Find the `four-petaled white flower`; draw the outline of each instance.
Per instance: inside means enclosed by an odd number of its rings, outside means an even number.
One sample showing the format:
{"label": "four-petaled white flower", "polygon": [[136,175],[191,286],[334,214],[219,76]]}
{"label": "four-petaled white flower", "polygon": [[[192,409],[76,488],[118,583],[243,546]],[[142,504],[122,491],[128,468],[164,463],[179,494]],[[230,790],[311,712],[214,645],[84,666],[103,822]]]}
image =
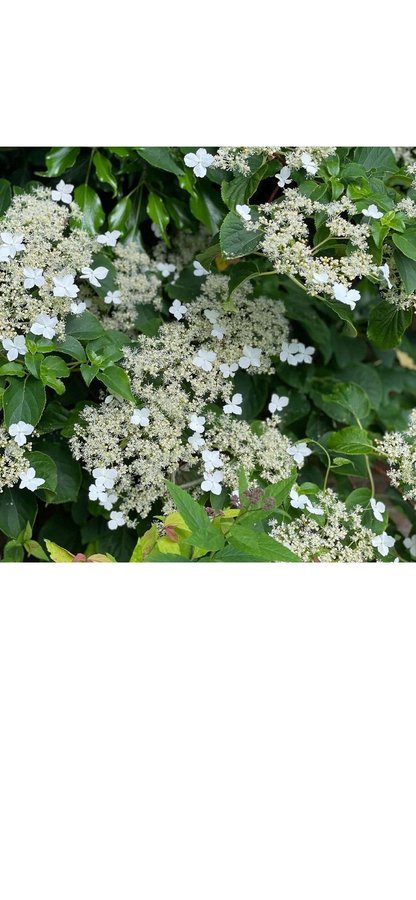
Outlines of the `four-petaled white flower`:
{"label": "four-petaled white flower", "polygon": [[77,303],[74,303],[76,302],[71,303],[70,308],[71,312],[75,315],[81,315],[87,308],[86,302],[81,301]]}
{"label": "four-petaled white flower", "polygon": [[181,303],[181,300],[175,299],[172,304],[169,308],[169,312],[174,316],[177,321],[181,320],[187,311],[187,306]]}
{"label": "four-petaled white flower", "polygon": [[106,494],[105,488],[97,486],[97,484],[91,484],[89,487],[89,499],[93,501],[100,501]]}
{"label": "four-petaled white flower", "polygon": [[385,511],[385,504],[380,501],[376,501],[376,498],[371,498],[370,503],[373,513],[374,517],[379,521],[383,521],[383,514]]}
{"label": "four-petaled white flower", "polygon": [[363,215],[374,219],[379,219],[383,216],[383,212],[381,212],[375,204],[370,204],[367,209],[363,209],[362,212]]}
{"label": "four-petaled white flower", "polygon": [[83,267],[81,270],[81,279],[86,279],[93,286],[100,287],[100,282],[105,279],[109,271],[106,267],[100,266],[94,269],[90,267]]}
{"label": "four-petaled white flower", "polygon": [[10,436],[14,438],[15,441],[18,446],[22,446],[26,443],[26,439],[34,430],[34,426],[21,420],[16,423],[11,424],[8,430]]}
{"label": "four-petaled white flower", "polygon": [[206,492],[210,492],[216,495],[221,495],[222,485],[221,483],[225,474],[220,470],[216,470],[212,472],[204,471],[203,480],[201,484],[201,489]]}
{"label": "four-petaled white flower", "polygon": [[395,539],[389,535],[385,531],[383,533],[374,537],[371,542],[373,547],[377,549],[381,556],[385,557],[388,555],[389,551],[395,544]]}
{"label": "four-petaled white flower", "polygon": [[243,399],[242,395],[239,393],[234,394],[229,403],[228,403],[223,406],[223,410],[225,414],[230,414],[241,415],[242,413],[241,402],[242,404]]}
{"label": "four-petaled white flower", "polygon": [[43,270],[40,268],[24,267],[23,271],[24,279],[24,288],[28,290],[34,287],[40,287],[44,284],[45,280],[43,276]]}
{"label": "four-petaled white flower", "polygon": [[243,220],[247,221],[251,221],[251,213],[250,208],[249,206],[245,204],[241,205],[242,204],[237,204],[236,207],[236,212]]}
{"label": "four-petaled white flower", "polygon": [[215,360],[217,355],[214,351],[210,351],[202,347],[198,352],[198,353],[193,359],[193,364],[200,368],[206,372],[210,372],[212,369],[212,364]]}
{"label": "four-petaled white flower", "polygon": [[297,444],[289,446],[287,451],[293,458],[297,465],[303,465],[304,460],[307,456],[311,455],[312,451],[309,448],[305,442],[301,442]]}
{"label": "four-petaled white flower", "polygon": [[119,511],[112,511],[110,514],[110,518],[108,522],[108,528],[111,530],[115,530],[119,527],[123,526],[125,523],[125,519],[123,514]]}
{"label": "four-petaled white flower", "polygon": [[205,441],[200,434],[194,433],[188,438],[188,442],[196,452],[198,450],[205,444]]}
{"label": "four-petaled white flower", "polygon": [[0,236],[4,246],[0,249],[4,252],[0,255],[0,259],[14,258],[18,252],[22,252],[25,248],[23,242],[25,236],[21,233],[1,232]]}
{"label": "four-petaled white flower", "polygon": [[232,377],[239,367],[237,363],[221,363],[219,368],[224,377],[227,378]]}
{"label": "four-petaled white flower", "polygon": [[392,287],[392,284],[390,280],[390,272],[389,265],[386,263],[379,267],[379,271],[380,271],[387,284],[389,291]]}
{"label": "four-petaled white flower", "polygon": [[19,487],[21,489],[27,489],[33,492],[38,489],[41,485],[45,483],[45,479],[40,478],[36,477],[36,473],[35,468],[31,467],[24,471],[19,473],[20,482]]}
{"label": "four-petaled white flower", "polygon": [[139,408],[135,408],[132,415],[130,419],[131,424],[143,426],[149,426],[149,418],[150,412],[148,408],[145,407],[140,409]]}
{"label": "four-petaled white flower", "polygon": [[211,331],[211,336],[216,338],[221,341],[224,336],[225,332],[224,328],[220,325],[216,323]]}
{"label": "four-petaled white flower", "polygon": [[118,499],[118,495],[114,492],[108,493],[104,491],[101,496],[100,503],[107,511],[111,510]]}
{"label": "four-petaled white flower", "polygon": [[283,188],[288,184],[292,182],[292,179],[290,178],[291,172],[291,168],[285,165],[281,168],[280,172],[275,175],[275,177],[278,181],[278,187]]}
{"label": "four-petaled white flower", "polygon": [[279,357],[282,362],[286,362],[290,365],[297,366],[298,364],[298,355],[299,343],[296,341],[288,342],[283,342],[281,351]]}
{"label": "four-petaled white flower", "polygon": [[211,324],[215,325],[217,322],[219,314],[219,311],[211,309],[205,309],[204,312],[205,317],[206,317]]}
{"label": "four-petaled white flower", "polygon": [[176,265],[165,262],[156,262],[156,268],[162,275],[162,277],[167,278],[168,276],[176,271]]}
{"label": "four-petaled white flower", "polygon": [[301,153],[301,159],[302,165],[306,170],[307,173],[311,175],[315,175],[318,169],[318,167],[316,163],[308,152]]}
{"label": "four-petaled white flower", "polygon": [[54,288],[53,293],[55,297],[67,297],[74,299],[79,292],[79,288],[74,283],[74,276],[71,274],[61,274],[53,278]]}
{"label": "four-petaled white flower", "polygon": [[56,331],[56,327],[58,320],[56,316],[52,317],[44,313],[40,313],[37,317],[31,327],[30,332],[36,335],[41,335],[46,339],[51,340],[55,335]]}
{"label": "four-petaled white flower", "polygon": [[51,190],[51,197],[53,201],[58,202],[60,201],[68,205],[72,202],[72,193],[75,186],[71,184],[67,184],[61,179],[57,184],[55,189]]}
{"label": "four-petaled white flower", "polygon": [[108,305],[112,304],[115,305],[120,305],[121,303],[121,297],[120,292],[121,291],[117,290],[112,292],[108,291],[104,299],[104,302]]}
{"label": "four-petaled white flower", "polygon": [[2,345],[4,349],[7,353],[7,358],[9,362],[16,360],[19,354],[24,356],[27,352],[27,348],[25,340],[25,337],[21,335],[17,335],[14,339],[7,338],[2,340]]}
{"label": "four-petaled white flower", "polygon": [[280,412],[289,404],[289,399],[285,396],[280,396],[276,394],[272,394],[271,400],[268,406],[269,411],[273,414],[277,411]]}
{"label": "four-petaled white flower", "polygon": [[349,290],[346,286],[341,283],[336,282],[332,286],[333,294],[335,299],[344,304],[349,306],[354,311],[356,304],[360,299],[360,293],[358,290],[352,289]]}
{"label": "four-petaled white flower", "polygon": [[191,152],[185,155],[184,160],[186,166],[192,168],[195,176],[198,177],[204,177],[208,168],[210,167],[214,159],[212,155],[207,152],[205,148],[199,148],[195,153]]}
{"label": "four-petaled white flower", "polygon": [[201,264],[198,260],[194,260],[193,262],[194,276],[198,277],[202,277],[205,275],[209,274],[208,271]]}
{"label": "four-petaled white flower", "polygon": [[195,413],[193,413],[188,423],[188,427],[193,431],[200,434],[204,433],[205,427],[204,429],[206,418],[203,416],[199,416]]}
{"label": "four-petaled white flower", "polygon": [[313,355],[315,352],[315,348],[312,346],[307,347],[302,343],[298,343],[297,360],[298,363],[302,363],[311,364],[313,360],[312,359]]}
{"label": "four-petaled white flower", "polygon": [[405,538],[403,542],[405,547],[413,558],[416,558],[416,534],[413,535],[413,536]]}
{"label": "four-petaled white flower", "polygon": [[99,489],[111,490],[114,486],[115,482],[118,477],[118,472],[116,468],[95,467],[93,470],[92,474],[94,478]]}
{"label": "four-petaled white flower", "polygon": [[306,508],[309,508],[310,504],[309,498],[304,494],[299,494],[295,485],[290,492],[290,504],[293,508],[302,510]]}
{"label": "four-petaled white flower", "polygon": [[204,450],[202,453],[202,458],[204,462],[205,470],[206,473],[210,473],[217,469],[223,469],[223,463],[221,459],[219,451]]}
{"label": "four-petaled white flower", "polygon": [[324,284],[328,282],[329,278],[329,276],[327,272],[323,269],[313,274],[313,279],[316,283],[320,284]]}
{"label": "four-petaled white flower", "polygon": [[97,236],[96,241],[102,245],[111,247],[115,247],[118,239],[122,233],[116,230],[114,231],[108,231],[103,234]]}
{"label": "four-petaled white flower", "polygon": [[258,348],[254,348],[248,345],[244,345],[243,350],[243,354],[239,361],[239,365],[242,369],[246,369],[250,367],[260,367],[260,359],[262,351]]}

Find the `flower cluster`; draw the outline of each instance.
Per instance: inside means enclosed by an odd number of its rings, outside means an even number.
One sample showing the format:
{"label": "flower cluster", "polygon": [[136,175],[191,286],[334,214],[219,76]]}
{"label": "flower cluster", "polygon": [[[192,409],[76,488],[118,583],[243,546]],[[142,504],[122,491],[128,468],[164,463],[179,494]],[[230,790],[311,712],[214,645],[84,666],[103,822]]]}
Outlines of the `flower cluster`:
{"label": "flower cluster", "polygon": [[387,456],[389,467],[387,473],[392,485],[402,491],[404,498],[416,502],[416,409],[410,413],[408,428],[403,432],[389,432],[378,443],[379,450]]}
{"label": "flower cluster", "polygon": [[6,429],[0,425],[0,493],[6,488],[11,487],[18,482],[20,476],[23,471],[28,468],[29,464],[25,457],[23,448],[15,439],[12,435],[7,433]]}

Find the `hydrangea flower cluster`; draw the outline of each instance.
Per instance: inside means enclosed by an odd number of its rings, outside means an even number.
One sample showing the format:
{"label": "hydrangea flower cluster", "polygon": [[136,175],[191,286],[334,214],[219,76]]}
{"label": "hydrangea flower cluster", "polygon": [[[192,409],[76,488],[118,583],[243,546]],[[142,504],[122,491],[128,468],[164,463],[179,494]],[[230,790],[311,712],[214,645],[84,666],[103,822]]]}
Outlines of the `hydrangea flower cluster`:
{"label": "hydrangea flower cluster", "polygon": [[402,491],[405,499],[411,500],[416,504],[416,409],[410,413],[408,427],[406,431],[399,432],[393,431],[384,435],[383,439],[377,442],[378,449],[387,456],[389,466],[387,473],[392,485]]}

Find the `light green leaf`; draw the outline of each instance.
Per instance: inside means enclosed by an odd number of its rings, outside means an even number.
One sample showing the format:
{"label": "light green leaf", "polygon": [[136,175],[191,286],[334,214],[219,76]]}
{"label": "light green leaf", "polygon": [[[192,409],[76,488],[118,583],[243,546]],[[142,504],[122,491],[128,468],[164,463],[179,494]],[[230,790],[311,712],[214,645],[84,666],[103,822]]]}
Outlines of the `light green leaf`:
{"label": "light green leaf", "polygon": [[226,258],[237,258],[251,253],[256,250],[263,238],[263,234],[259,230],[255,231],[249,231],[245,228],[243,219],[233,212],[229,212],[226,216],[222,224],[220,231],[220,240],[222,255]]}
{"label": "light green leaf", "polygon": [[111,365],[102,372],[97,373],[97,379],[103,383],[113,395],[119,399],[123,399],[130,403],[135,404],[136,401],[132,393],[129,379],[125,370],[115,365]]}

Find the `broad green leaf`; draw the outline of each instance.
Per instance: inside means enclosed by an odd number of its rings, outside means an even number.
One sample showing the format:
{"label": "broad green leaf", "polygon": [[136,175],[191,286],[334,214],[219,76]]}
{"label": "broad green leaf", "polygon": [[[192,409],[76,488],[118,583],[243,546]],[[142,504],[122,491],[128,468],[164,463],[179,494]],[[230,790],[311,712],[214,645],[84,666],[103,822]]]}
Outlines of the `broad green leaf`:
{"label": "broad green leaf", "polygon": [[216,190],[209,183],[198,183],[195,193],[190,200],[190,209],[193,215],[209,230],[212,235],[216,235],[225,214],[226,210],[221,201]]}
{"label": "broad green leaf", "polygon": [[359,488],[352,491],[348,496],[345,501],[345,505],[348,510],[351,510],[354,506],[367,507],[369,503],[371,496],[371,492],[369,488]]}
{"label": "broad green leaf", "polygon": [[370,436],[365,430],[355,426],[350,426],[332,433],[329,438],[327,445],[329,449],[338,453],[345,453],[349,455],[366,455],[376,453]]}
{"label": "broad green leaf", "polygon": [[40,365],[40,378],[45,385],[50,387],[60,395],[65,392],[65,386],[61,378],[67,378],[70,374],[70,370],[64,361],[59,356],[49,355],[44,358]]}
{"label": "broad green leaf", "polygon": [[177,175],[181,177],[184,173],[182,168],[176,162],[170,149],[166,147],[151,147],[147,148],[136,148],[138,154],[147,162],[152,166]]}
{"label": "broad green leaf", "polygon": [[230,210],[234,210],[236,206],[246,204],[248,200],[252,197],[265,174],[267,169],[267,165],[263,165],[254,173],[249,176],[238,175],[229,181],[223,181],[221,187],[221,195],[224,202]]}
{"label": "broad green leaf", "polygon": [[80,341],[71,335],[67,333],[66,334],[64,341],[56,342],[56,350],[80,362],[84,362],[86,358],[85,352]]}
{"label": "broad green leaf", "polygon": [[102,372],[97,373],[97,379],[103,383],[113,395],[119,399],[123,399],[130,403],[135,404],[136,402],[132,392],[129,379],[125,370],[115,365],[111,365]]}
{"label": "broad green leaf", "polygon": [[269,485],[265,490],[265,497],[273,497],[276,507],[279,507],[288,497],[292,488],[296,481],[297,477],[297,470],[294,470],[292,475],[288,478],[284,479],[278,483]]}
{"label": "broad green leaf", "polygon": [[124,197],[116,204],[108,215],[108,225],[110,230],[118,230],[124,233],[127,223],[132,212],[132,203],[130,197]]}
{"label": "broad green leaf", "polygon": [[88,185],[84,184],[77,187],[74,192],[74,198],[82,212],[82,216],[81,223],[82,227],[92,235],[97,234],[100,230],[105,220],[105,216],[100,199],[97,193]]}
{"label": "broad green leaf", "polygon": [[267,562],[300,562],[299,557],[290,550],[275,540],[267,534],[263,532],[257,532],[252,529],[246,528],[242,525],[237,524],[228,532],[227,537],[228,542],[238,550],[249,553],[259,560]]}
{"label": "broad green leaf", "polygon": [[160,326],[164,323],[160,315],[151,304],[138,304],[136,312],[135,326],[138,331],[149,337],[155,336],[158,333]]}
{"label": "broad green leaf", "polygon": [[382,170],[395,171],[397,168],[396,160],[390,147],[357,147],[354,153],[354,161],[368,171],[377,170]]}
{"label": "broad green leaf", "polygon": [[54,493],[54,497],[49,502],[56,504],[77,500],[82,478],[82,474],[80,465],[73,457],[68,447],[67,443],[55,441],[49,439],[45,440],[41,439],[38,444],[39,450],[52,459],[56,466],[57,474],[57,485]]}
{"label": "broad green leaf", "polygon": [[21,421],[31,424],[35,426],[38,422],[43,412],[46,401],[45,389],[42,383],[30,375],[24,380],[13,378],[10,383],[4,394],[3,401],[5,425],[8,429],[11,424]]}
{"label": "broad green leaf", "polygon": [[93,340],[103,335],[105,331],[98,319],[91,313],[86,311],[79,315],[69,315],[66,322],[66,334],[74,337],[79,341],[88,341]]}
{"label": "broad green leaf", "polygon": [[401,252],[405,256],[412,260],[416,260],[416,228],[407,228],[403,234],[392,234],[392,240],[395,245]]}
{"label": "broad green leaf", "polygon": [[46,172],[38,174],[43,174],[50,178],[52,177],[59,176],[69,169],[73,167],[78,157],[81,148],[56,147],[58,148],[52,148],[45,158]]}
{"label": "broad green leaf", "polygon": [[44,483],[38,491],[49,491],[56,492],[58,474],[57,473],[57,468],[54,460],[43,452],[35,451],[25,453],[30,465],[30,466],[34,468],[36,473],[36,477],[44,479]]}
{"label": "broad green leaf", "polygon": [[229,212],[226,216],[221,226],[220,233],[220,241],[222,254],[225,259],[230,258],[236,258],[247,255],[257,249],[263,238],[263,234],[259,230],[255,231],[249,231],[245,228],[243,219],[233,212]]}
{"label": "broad green leaf", "polygon": [[14,540],[9,540],[5,545],[3,551],[3,562],[22,562],[24,557],[24,549],[20,541]]}
{"label": "broad green leaf", "polygon": [[150,529],[145,532],[138,540],[129,562],[142,562],[151,551],[155,545],[159,535],[155,524],[153,524]]}
{"label": "broad green leaf", "polygon": [[369,339],[382,349],[386,349],[393,348],[400,343],[403,335],[411,323],[413,314],[411,309],[402,310],[387,301],[382,301],[370,310],[368,322],[368,328],[367,332]]}
{"label": "broad green leaf", "polygon": [[176,508],[183,518],[192,533],[186,540],[186,542],[207,550],[221,549],[224,544],[224,540],[222,535],[217,528],[212,525],[205,511],[187,492],[171,482],[167,481],[167,488]]}
{"label": "broad green leaf", "polygon": [[21,489],[17,487],[11,488],[4,488],[0,495],[0,530],[9,537],[15,539],[19,536],[28,522],[33,527],[37,511],[37,503],[36,498],[33,493],[26,489]]}
{"label": "broad green leaf", "polygon": [[153,192],[150,192],[148,197],[147,208],[147,213],[154,224],[158,227],[165,242],[168,242],[166,230],[170,220],[163,199]]}
{"label": "broad green leaf", "polygon": [[45,538],[45,542],[49,555],[53,562],[57,563],[64,562],[73,562],[73,554],[51,541]]}
{"label": "broad green leaf", "polygon": [[[92,365],[101,368],[105,368],[118,361],[123,357],[123,350],[118,343],[113,340],[109,332],[95,340],[88,343],[86,347],[87,356]],[[126,338],[126,344],[128,343]]]}
{"label": "broad green leaf", "polygon": [[113,190],[113,196],[115,197],[117,193],[117,181],[113,173],[111,161],[98,150],[94,152],[93,161],[98,180],[109,185]]}
{"label": "broad green leaf", "polygon": [[10,182],[5,179],[0,179],[0,217],[4,214],[10,205],[12,198],[12,192]]}
{"label": "broad green leaf", "polygon": [[410,258],[402,253],[399,249],[394,250],[394,257],[400,277],[405,289],[406,293],[410,294],[416,291],[416,260]]}

